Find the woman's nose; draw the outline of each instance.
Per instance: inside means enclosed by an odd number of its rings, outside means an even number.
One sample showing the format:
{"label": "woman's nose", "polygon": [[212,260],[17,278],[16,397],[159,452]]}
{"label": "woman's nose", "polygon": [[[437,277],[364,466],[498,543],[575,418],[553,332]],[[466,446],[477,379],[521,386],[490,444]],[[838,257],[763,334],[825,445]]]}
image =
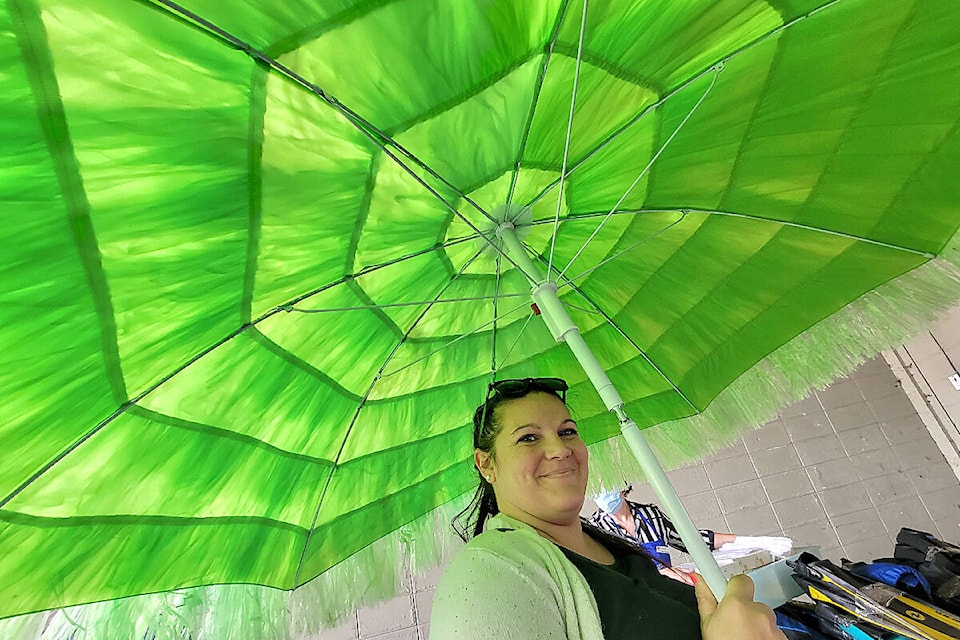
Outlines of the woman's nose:
{"label": "woman's nose", "polygon": [[552,458],[564,458],[572,454],[572,449],[560,437],[547,438],[546,445],[546,456]]}

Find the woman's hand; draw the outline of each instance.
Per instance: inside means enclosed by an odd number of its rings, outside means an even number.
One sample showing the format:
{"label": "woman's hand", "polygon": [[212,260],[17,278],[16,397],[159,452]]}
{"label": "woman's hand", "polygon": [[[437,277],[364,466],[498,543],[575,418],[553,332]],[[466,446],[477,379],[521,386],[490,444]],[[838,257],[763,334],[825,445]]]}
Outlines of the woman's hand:
{"label": "woman's hand", "polygon": [[775,615],[772,609],[761,603],[754,602],[754,586],[752,580],[746,575],[735,575],[728,583],[725,595],[719,604],[700,574],[694,574],[696,594],[701,621],[702,636],[704,640],[786,640],[785,635],[777,628]]}

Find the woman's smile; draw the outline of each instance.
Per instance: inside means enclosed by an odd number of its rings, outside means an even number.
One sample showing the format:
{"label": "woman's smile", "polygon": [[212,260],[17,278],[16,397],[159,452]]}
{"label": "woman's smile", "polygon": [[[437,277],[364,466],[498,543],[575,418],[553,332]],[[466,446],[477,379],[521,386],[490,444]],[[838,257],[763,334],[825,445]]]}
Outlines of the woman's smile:
{"label": "woman's smile", "polygon": [[577,472],[578,468],[574,467],[561,470],[553,471],[544,474],[540,477],[555,478],[565,478],[574,476]]}

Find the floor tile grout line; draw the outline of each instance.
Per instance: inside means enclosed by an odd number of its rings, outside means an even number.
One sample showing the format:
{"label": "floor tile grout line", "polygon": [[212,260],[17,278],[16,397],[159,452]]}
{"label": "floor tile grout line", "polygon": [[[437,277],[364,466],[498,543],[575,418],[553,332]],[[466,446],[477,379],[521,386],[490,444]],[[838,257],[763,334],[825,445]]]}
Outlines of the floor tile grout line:
{"label": "floor tile grout line", "polygon": [[[783,524],[779,515],[774,507],[774,503],[771,498],[759,471],[753,458],[753,455],[748,452],[748,457],[750,461],[762,489],[765,497],[780,530],[781,535],[785,534]],[[744,440],[744,447],[746,450],[746,444]]]}
{"label": "floor tile grout line", "polygon": [[726,516],[726,512],[720,500],[717,490],[707,469],[707,464],[703,461],[699,461],[698,463],[703,469],[704,476],[706,477],[709,490],[712,493],[715,500],[720,509],[720,515],[726,528],[728,533],[733,533],[730,529],[730,525]]}
{"label": "floor tile grout line", "polygon": [[[846,544],[840,539],[839,530],[832,516],[827,511],[817,492],[817,501],[823,510],[827,522],[831,527],[843,553],[847,553]],[[826,407],[820,397],[818,392],[814,392],[817,402],[837,440],[839,441],[839,435]],[[841,448],[846,455],[846,450],[840,440]],[[856,474],[859,476],[859,472]]]}

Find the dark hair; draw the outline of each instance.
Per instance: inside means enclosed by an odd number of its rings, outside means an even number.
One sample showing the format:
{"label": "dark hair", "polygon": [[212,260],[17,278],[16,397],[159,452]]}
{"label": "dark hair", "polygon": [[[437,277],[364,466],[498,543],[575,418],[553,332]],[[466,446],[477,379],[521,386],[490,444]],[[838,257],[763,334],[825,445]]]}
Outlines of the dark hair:
{"label": "dark hair", "polygon": [[[507,402],[521,398],[533,393],[544,393],[555,397],[565,403],[565,395],[557,391],[555,384],[543,384],[560,379],[542,379],[528,378],[520,381],[504,381],[492,383],[488,388],[486,401],[476,408],[473,417],[473,444],[475,448],[494,456],[494,441],[501,428],[499,410]],[[452,519],[451,525],[459,537],[465,541],[482,533],[487,518],[500,513],[493,487],[478,470],[479,486],[467,507]],[[515,386],[501,386],[503,382],[514,382],[523,383]],[[566,391],[565,381],[560,381]]]}

